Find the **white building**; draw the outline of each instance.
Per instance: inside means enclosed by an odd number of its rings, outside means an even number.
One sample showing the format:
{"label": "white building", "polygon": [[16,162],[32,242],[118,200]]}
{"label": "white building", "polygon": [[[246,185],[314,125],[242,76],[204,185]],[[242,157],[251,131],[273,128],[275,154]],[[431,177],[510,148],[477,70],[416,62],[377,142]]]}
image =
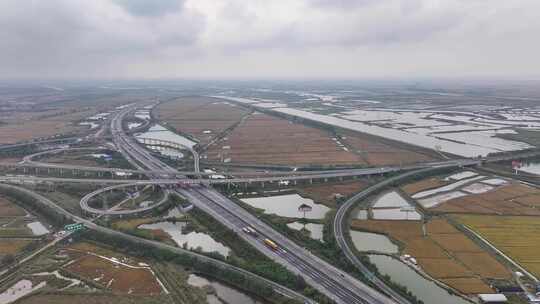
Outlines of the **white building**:
{"label": "white building", "polygon": [[480,294],[478,295],[481,301],[481,303],[507,303],[508,300],[504,294]]}

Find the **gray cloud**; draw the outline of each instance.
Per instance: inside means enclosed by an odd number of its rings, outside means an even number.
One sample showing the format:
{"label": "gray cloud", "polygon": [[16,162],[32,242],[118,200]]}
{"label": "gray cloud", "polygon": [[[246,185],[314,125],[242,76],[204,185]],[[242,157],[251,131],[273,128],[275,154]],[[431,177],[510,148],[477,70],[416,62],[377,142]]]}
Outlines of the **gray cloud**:
{"label": "gray cloud", "polygon": [[184,4],[185,0],[149,0],[112,0],[117,4],[121,6],[130,13],[134,15],[141,16],[153,16],[151,17],[159,16],[176,11],[181,9]]}
{"label": "gray cloud", "polygon": [[385,0],[308,0],[308,4],[318,7],[326,9],[347,9],[356,8],[360,7],[375,4]]}
{"label": "gray cloud", "polygon": [[0,25],[3,29],[0,33],[0,64],[4,73],[21,74],[41,76],[77,74],[82,77],[86,75],[93,77],[106,76],[123,73],[132,63],[135,67],[150,59],[155,62],[172,48],[186,48],[193,47],[204,28],[204,17],[198,13],[185,10],[170,11],[170,15],[160,17],[159,20],[140,18],[127,13],[121,8],[109,1],[98,0],[92,1],[58,0],[48,1],[5,1],[0,4]]}
{"label": "gray cloud", "polygon": [[540,64],[536,54],[540,52],[540,42],[536,38],[540,30],[540,21],[536,16],[540,3],[536,0],[509,1],[503,0],[286,0],[175,0],[152,1],[134,0],[62,0],[32,1],[0,0],[0,55],[1,77],[219,77],[356,77],[403,76],[538,75]]}

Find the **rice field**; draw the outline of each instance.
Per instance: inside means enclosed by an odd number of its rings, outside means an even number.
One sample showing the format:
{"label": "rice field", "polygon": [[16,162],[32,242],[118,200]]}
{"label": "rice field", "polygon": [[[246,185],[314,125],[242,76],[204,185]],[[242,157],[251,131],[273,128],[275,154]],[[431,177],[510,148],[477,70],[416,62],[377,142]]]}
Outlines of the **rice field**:
{"label": "rice field", "polygon": [[532,186],[495,177],[484,176],[472,171],[462,171],[445,177],[434,177],[402,186],[402,190],[426,209],[432,212],[441,213],[510,215],[540,216],[540,189]]}
{"label": "rice field", "polygon": [[406,149],[401,145],[384,141],[380,138],[365,135],[360,133],[343,131],[345,132],[340,133],[342,142],[346,144],[355,152],[361,155],[364,161],[368,164],[372,166],[397,165],[415,163],[429,161],[434,159],[433,157],[419,152],[412,149]]}
{"label": "rice field", "polygon": [[[487,285],[487,279],[511,279],[511,273],[500,263],[444,219],[436,218],[428,222],[425,227],[426,234],[424,235],[421,222],[413,221],[367,220],[353,220],[351,228],[385,234],[401,245],[402,253],[411,255],[416,259],[421,269],[434,278],[448,285],[465,294],[473,294],[479,291],[490,293],[494,291]],[[466,282],[474,283],[468,286]]]}
{"label": "rice field", "polygon": [[467,277],[463,278],[456,278],[440,279],[441,282],[458,290],[467,290],[470,294],[493,293],[493,290],[487,285],[481,279],[472,277]]}
{"label": "rice field", "polygon": [[208,143],[223,131],[240,121],[242,117],[248,114],[249,110],[239,107],[225,101],[213,98],[205,97],[183,97],[170,102],[162,103],[155,107],[153,111],[158,120],[163,122],[181,132],[189,134],[200,140],[202,144]]}
{"label": "rice field", "polygon": [[433,211],[445,213],[478,214],[509,215],[540,216],[540,211],[537,207],[540,203],[540,190],[530,186],[518,183],[513,183],[501,186],[491,191],[483,193],[470,195],[448,200],[432,209]]}
{"label": "rice field", "polygon": [[207,154],[207,158],[212,161],[248,164],[263,164],[305,166],[313,165],[317,166],[340,165],[365,164],[361,157],[351,152],[328,132],[264,114],[256,114],[250,116],[239,125],[225,138],[211,146]]}
{"label": "rice field", "polygon": [[540,278],[540,256],[538,253],[540,250],[540,218],[527,216],[502,216],[480,215],[456,215],[455,218],[462,223],[469,227],[488,241],[493,245],[536,276]]}

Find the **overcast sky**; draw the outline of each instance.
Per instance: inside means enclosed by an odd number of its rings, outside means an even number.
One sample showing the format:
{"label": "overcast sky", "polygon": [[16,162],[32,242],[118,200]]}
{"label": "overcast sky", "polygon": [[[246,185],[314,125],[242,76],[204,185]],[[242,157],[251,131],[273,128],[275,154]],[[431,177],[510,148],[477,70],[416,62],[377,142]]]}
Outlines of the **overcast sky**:
{"label": "overcast sky", "polygon": [[91,78],[306,78],[464,77],[540,78],[540,0],[155,0],[1,0],[0,8],[0,78],[60,78],[64,77]]}

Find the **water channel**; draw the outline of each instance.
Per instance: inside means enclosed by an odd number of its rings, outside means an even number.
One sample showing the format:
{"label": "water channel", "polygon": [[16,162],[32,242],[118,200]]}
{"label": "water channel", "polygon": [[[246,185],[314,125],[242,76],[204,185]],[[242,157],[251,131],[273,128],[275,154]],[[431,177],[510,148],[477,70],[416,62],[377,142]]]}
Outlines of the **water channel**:
{"label": "water channel", "polygon": [[414,295],[425,303],[450,304],[472,304],[461,297],[450,294],[443,288],[422,276],[402,262],[394,258],[383,255],[368,255],[371,262],[376,265],[380,273],[383,274],[389,275],[393,281],[408,288]]}

